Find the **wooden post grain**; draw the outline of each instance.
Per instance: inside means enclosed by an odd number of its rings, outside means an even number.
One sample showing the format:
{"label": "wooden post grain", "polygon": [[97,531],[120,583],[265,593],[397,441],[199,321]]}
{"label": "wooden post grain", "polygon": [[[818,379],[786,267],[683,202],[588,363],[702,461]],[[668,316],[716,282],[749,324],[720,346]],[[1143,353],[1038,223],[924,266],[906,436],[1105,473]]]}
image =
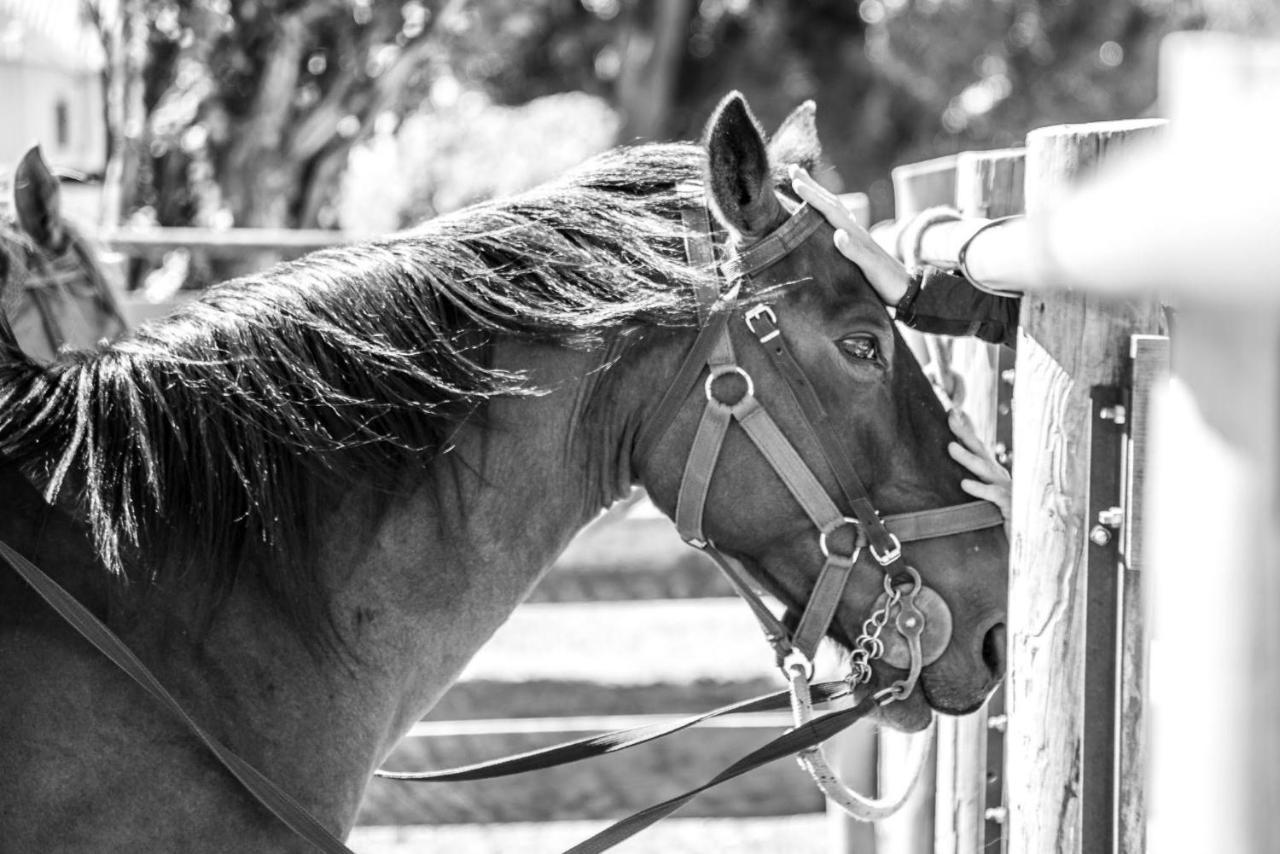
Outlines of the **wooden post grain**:
{"label": "wooden post grain", "polygon": [[[1086,539],[1093,520],[1087,519],[1090,433],[1090,389],[1096,384],[1120,384],[1125,376],[1131,334],[1164,332],[1160,305],[1154,297],[1112,301],[1074,290],[1024,296],[1017,349],[1014,434],[1017,461],[1014,470],[1010,582],[1006,752],[1007,850],[1010,854],[1082,854],[1083,822],[1113,822],[1113,816],[1083,815],[1081,794],[1088,775],[1082,768],[1082,695],[1084,667],[1084,574]],[[1157,133],[1161,122],[1143,121],[1040,128],[1027,136],[1026,207],[1031,217],[1050,208],[1062,193],[1126,147]]]}

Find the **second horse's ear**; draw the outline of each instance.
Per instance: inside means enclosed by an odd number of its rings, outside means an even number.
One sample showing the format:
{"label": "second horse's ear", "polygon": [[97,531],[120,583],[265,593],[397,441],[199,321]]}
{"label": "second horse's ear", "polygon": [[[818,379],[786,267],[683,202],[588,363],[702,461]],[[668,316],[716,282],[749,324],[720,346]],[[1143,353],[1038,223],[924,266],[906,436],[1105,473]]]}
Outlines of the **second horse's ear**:
{"label": "second horse's ear", "polygon": [[769,157],[763,134],[740,93],[732,92],[721,101],[708,123],[704,138],[708,154],[708,162],[706,179],[709,196],[720,219],[739,234],[749,237],[761,236],[773,228],[782,215],[782,208],[772,186]]}
{"label": "second horse's ear", "polygon": [[768,150],[771,161],[775,166],[797,164],[812,173],[821,162],[822,152],[816,128],[816,104],[809,99],[796,108],[782,123],[769,142]]}
{"label": "second horse's ear", "polygon": [[66,229],[61,215],[60,204],[61,198],[60,183],[45,161],[38,146],[33,146],[22,158],[15,170],[14,177],[14,197],[16,217],[20,226],[40,247],[53,251],[60,251],[66,239]]}

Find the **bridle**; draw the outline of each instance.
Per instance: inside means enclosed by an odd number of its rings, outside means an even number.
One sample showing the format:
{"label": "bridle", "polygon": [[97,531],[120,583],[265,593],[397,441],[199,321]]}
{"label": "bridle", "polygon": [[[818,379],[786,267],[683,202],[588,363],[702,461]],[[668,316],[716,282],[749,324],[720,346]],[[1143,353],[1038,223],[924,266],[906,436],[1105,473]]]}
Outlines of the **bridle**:
{"label": "bridle", "polygon": [[36,311],[50,351],[55,353],[69,341],[70,336],[59,320],[60,310],[65,311],[64,304],[85,298],[86,291],[93,302],[93,311],[100,314],[119,330],[124,330],[128,325],[115,302],[98,266],[93,260],[84,240],[68,230],[65,234],[63,246],[56,250],[47,249],[26,239],[20,241],[25,260],[26,275],[19,284]]}
{"label": "bridle", "polygon": [[[788,680],[796,727],[735,763],[708,783],[629,818],[571,850],[575,852],[600,852],[679,807],[699,792],[781,757],[796,753],[827,796],[860,819],[875,819],[894,811],[910,792],[909,788],[896,799],[870,801],[845,788],[825,761],[817,745],[865,715],[874,706],[909,697],[928,659],[921,646],[926,618],[916,599],[928,592],[915,570],[904,565],[905,583],[891,573],[902,557],[901,543],[1000,526],[1000,510],[987,502],[974,502],[880,518],[841,445],[835,427],[786,343],[773,308],[761,303],[742,312],[742,321],[786,380],[783,384],[803,413],[806,427],[816,438],[850,515],[843,513],[758,399],[750,374],[737,364],[728,329],[739,316],[738,296],[744,284],[801,245],[824,220],[806,204],[794,209],[784,224],[763,240],[717,264],[710,217],[700,186],[681,186],[689,262],[716,266],[731,284],[723,294],[709,287],[698,294],[700,331],[675,378],[637,440],[637,457],[643,460],[666,435],[675,416],[704,375],[702,389],[707,401],[684,470],[677,501],[676,523],[686,541],[710,555],[756,614]],[[776,471],[815,527],[825,562],[794,632],[769,610],[736,560],[720,551],[703,533],[703,517],[712,476],[725,436],[735,420]],[[350,854],[349,849],[288,794],[202,728],[113,632],[29,560],[0,540],[0,556],[64,619],[189,729],[259,802],[319,851]],[[772,708],[783,697],[767,695],[697,716],[674,725],[639,727],[459,769],[385,776],[436,782],[488,778],[558,765],[639,745],[722,714]],[[846,682],[811,686],[813,653],[830,626],[846,584],[864,550],[885,571],[884,592],[853,648]],[[909,646],[908,676],[853,706],[813,718],[813,703],[838,699],[871,679],[871,662],[886,654],[880,634],[891,618]],[[746,391],[733,401],[720,398],[722,379],[731,374],[745,382]],[[849,554],[832,549],[831,536],[846,527],[854,534]]]}
{"label": "bridle", "polygon": [[[724,294],[699,292],[701,328],[679,371],[636,440],[635,457],[644,461],[667,434],[676,415],[701,380],[706,403],[683,470],[674,519],[682,538],[714,559],[764,624],[766,636],[782,663],[799,655],[807,666],[833,618],[841,595],[864,549],[887,575],[902,559],[902,543],[1002,526],[1000,509],[986,500],[881,517],[841,443],[834,423],[786,341],[773,308],[762,302],[741,312],[741,323],[761,346],[783,379],[782,386],[801,412],[804,429],[817,439],[825,465],[838,485],[843,512],[755,394],[754,378],[737,363],[729,327],[739,316],[739,295],[751,279],[787,256],[826,220],[806,203],[792,208],[785,223],[759,242],[718,265],[729,285]],[[795,631],[788,630],[759,599],[737,561],[721,552],[702,530],[711,478],[731,423],[736,422],[767,461],[811,521],[825,561]],[[681,186],[687,253],[692,264],[715,264],[716,249],[701,187]],[[853,532],[851,552],[841,553],[830,546],[833,535],[846,526]],[[746,388],[735,400],[724,399],[721,379],[736,375]],[[911,685],[900,685],[892,699],[902,699],[910,693]]]}
{"label": "bridle", "polygon": [[[917,599],[928,591],[936,608],[946,609],[940,598],[925,588],[916,570],[902,563],[902,543],[1002,526],[1004,517],[993,503],[978,501],[881,517],[843,446],[835,425],[785,339],[774,308],[762,302],[741,311],[739,296],[759,274],[776,264],[809,238],[826,220],[814,208],[777,197],[790,213],[786,221],[764,239],[719,262],[704,191],[696,183],[679,187],[689,263],[717,268],[728,287],[721,293],[708,286],[698,292],[700,331],[674,379],[636,440],[636,459],[648,460],[699,383],[706,402],[683,469],[674,519],[684,541],[710,556],[753,611],[791,686],[797,726],[810,720],[809,682],[817,646],[828,630],[859,558],[865,551],[885,574],[885,592],[850,653],[847,681],[851,690],[872,679],[871,662],[885,654],[880,633],[891,618],[908,649],[907,675],[874,695],[880,704],[907,699],[913,691],[924,667],[940,657],[949,642],[949,613],[945,615],[947,637],[927,656],[921,644],[927,618]],[[717,548],[702,529],[710,483],[728,431],[735,421],[776,473],[812,523],[824,562],[795,629],[789,629],[764,603],[740,563]],[[816,439],[824,463],[840,492],[834,500],[758,398],[752,376],[737,362],[729,328],[739,320],[784,380],[781,385],[802,415],[803,429]],[[842,805],[852,797],[858,818],[876,818],[888,807],[842,789],[816,747],[800,757],[826,793]],[[852,530],[851,547],[845,554],[831,545],[832,536],[846,527]],[[735,399],[726,395],[727,377],[737,377],[745,388]]]}

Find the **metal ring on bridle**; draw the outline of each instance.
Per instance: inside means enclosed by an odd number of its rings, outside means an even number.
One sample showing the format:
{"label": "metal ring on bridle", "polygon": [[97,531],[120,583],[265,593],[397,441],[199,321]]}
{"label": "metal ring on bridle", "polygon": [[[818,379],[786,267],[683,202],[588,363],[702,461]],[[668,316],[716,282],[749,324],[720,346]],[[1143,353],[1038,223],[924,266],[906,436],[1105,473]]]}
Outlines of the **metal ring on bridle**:
{"label": "metal ring on bridle", "polygon": [[[843,517],[842,521],[835,524],[826,529],[819,532],[819,546],[824,558],[831,558],[831,552],[828,543],[828,535],[832,533],[845,525],[849,525],[854,527],[856,532],[858,528],[858,519],[847,517]],[[853,551],[849,558],[850,562],[856,562],[861,553],[861,547],[857,545],[857,536],[855,532],[855,543]]]}
{"label": "metal ring on bridle", "polygon": [[[704,385],[705,393],[708,402],[728,407],[732,407],[749,397],[754,397],[754,384],[750,375],[738,365],[717,365],[712,367]],[[735,403],[726,403],[713,395],[713,384],[718,378],[730,374],[735,374],[741,377],[746,383],[746,391]]]}

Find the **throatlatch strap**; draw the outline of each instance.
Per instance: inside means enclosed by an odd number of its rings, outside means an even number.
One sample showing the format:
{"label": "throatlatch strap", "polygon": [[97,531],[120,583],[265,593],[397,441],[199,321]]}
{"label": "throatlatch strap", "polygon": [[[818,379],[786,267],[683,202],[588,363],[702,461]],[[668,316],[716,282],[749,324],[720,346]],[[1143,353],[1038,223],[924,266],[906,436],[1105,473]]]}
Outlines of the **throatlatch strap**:
{"label": "throatlatch strap", "polygon": [[789,650],[789,633],[785,625],[768,608],[752,586],[750,577],[738,561],[720,551],[711,544],[703,550],[718,566],[743,600],[751,609],[763,632],[766,640],[779,658],[785,657]]}
{"label": "throatlatch strap", "polygon": [[51,578],[6,543],[0,540],[0,553],[37,594],[81,635],[183,723],[257,800],[292,830],[319,850],[331,854],[354,854],[290,795],[207,732],[195,721],[126,645],[106,626]]}

